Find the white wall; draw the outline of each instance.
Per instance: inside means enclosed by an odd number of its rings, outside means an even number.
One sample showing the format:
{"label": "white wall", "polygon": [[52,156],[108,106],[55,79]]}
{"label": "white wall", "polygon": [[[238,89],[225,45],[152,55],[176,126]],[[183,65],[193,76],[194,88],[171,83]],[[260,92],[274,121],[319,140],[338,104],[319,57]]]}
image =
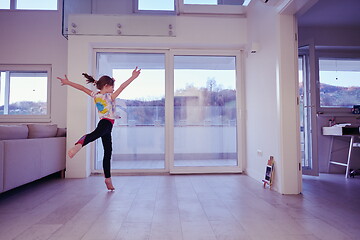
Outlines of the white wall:
{"label": "white wall", "polygon": [[[250,5],[247,12],[248,26],[248,44],[258,43],[260,48],[255,54],[248,53],[246,59],[246,74],[245,78],[246,98],[246,107],[247,117],[246,122],[247,136],[246,140],[247,144],[247,167],[246,171],[248,175],[260,181],[264,176],[266,161],[271,155],[274,156],[276,161],[279,161],[279,151],[278,147],[279,141],[279,131],[277,121],[276,77],[276,59],[277,51],[276,44],[277,38],[274,32],[274,23],[277,14],[275,10],[270,8],[263,9],[256,5]],[[257,15],[261,13],[261,18]]]}
{"label": "white wall", "polygon": [[264,176],[266,163],[270,156],[274,156],[275,164],[275,175],[274,188],[282,194],[298,194],[301,190],[301,180],[298,165],[300,161],[298,127],[298,112],[296,102],[297,98],[297,69],[296,56],[295,27],[293,15],[280,15],[274,7],[264,4],[260,1],[252,1],[247,11],[248,27],[248,43],[259,43],[259,51],[254,54],[249,53],[246,59],[246,104],[247,118],[246,122],[247,136],[247,174],[260,181]]}
{"label": "white wall", "polygon": [[15,10],[0,10],[0,27],[1,31],[0,46],[0,64],[50,64],[52,68],[51,99],[51,123],[57,124],[61,127],[66,127],[66,88],[61,87],[56,77],[66,75],[67,67],[67,41],[62,35],[62,25],[61,10],[57,11],[37,11]]}
{"label": "white wall", "polygon": [[[191,48],[200,49],[234,49],[239,51],[246,45],[246,18],[230,17],[188,16],[176,16],[176,37],[160,36],[103,36],[69,35],[68,62],[68,75],[70,79],[84,85],[84,80],[81,76],[81,72],[95,73],[93,50],[96,48],[125,48],[148,49],[187,49]],[[67,102],[68,116],[67,121],[68,133],[67,144],[70,148],[77,139],[94,128],[93,123],[94,118],[92,110],[94,107],[89,97],[78,91],[69,88]],[[72,178],[77,177],[85,177],[89,175],[93,150],[92,147],[88,147],[76,155],[74,159],[68,159],[67,166],[66,177]],[[89,30],[96,31],[103,31],[103,27],[107,19],[100,16],[88,15],[76,19],[77,28],[93,26]],[[157,26],[150,23],[151,17],[146,24],[149,28]],[[108,21],[113,21],[114,16],[111,16]],[[136,24],[128,27],[137,28]],[[153,16],[155,23],[158,17]]]}
{"label": "white wall", "polygon": [[[247,132],[246,142],[247,146],[247,167],[246,172],[252,177],[260,181],[264,176],[266,162],[270,155],[274,156],[276,161],[276,173],[275,190],[286,194],[299,193],[301,188],[298,166],[300,160],[299,145],[297,107],[296,103],[297,89],[296,79],[297,73],[296,51],[297,45],[294,39],[295,31],[294,19],[292,15],[279,15],[275,10],[264,5],[259,1],[255,1],[248,11],[247,19],[227,17],[195,16],[176,16],[175,37],[135,36],[96,36],[74,35],[69,36],[69,53],[68,72],[71,79],[76,80],[84,71],[89,72],[94,71],[92,52],[94,48],[165,48],[175,49],[179,48],[210,49],[243,49],[248,43],[257,42],[260,46],[259,52],[246,58],[246,76]],[[68,116],[75,114],[79,117],[76,119],[68,117],[68,145],[70,146],[83,134],[87,132],[93,127],[91,111],[92,104],[79,93],[69,89],[68,98]],[[87,148],[85,151],[81,151],[74,159],[67,162],[67,177],[87,177],[90,173],[90,165],[92,154],[91,148]],[[90,30],[94,33],[105,31],[102,27],[107,19],[100,16],[74,16],[77,28]],[[114,26],[113,16],[108,20]],[[257,153],[258,149],[262,152],[261,156]],[[152,27],[152,23],[148,23],[148,27]],[[73,101],[77,101],[75,106]]]}

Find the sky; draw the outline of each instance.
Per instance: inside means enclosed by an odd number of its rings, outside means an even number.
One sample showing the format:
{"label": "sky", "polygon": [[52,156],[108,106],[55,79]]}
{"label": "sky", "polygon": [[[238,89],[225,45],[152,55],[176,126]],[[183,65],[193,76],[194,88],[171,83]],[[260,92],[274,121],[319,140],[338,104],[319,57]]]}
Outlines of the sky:
{"label": "sky", "polygon": [[[142,10],[166,10],[173,11],[174,9],[174,0],[154,0],[156,1],[150,0],[139,0],[139,9]],[[217,0],[184,0],[184,4],[200,4],[215,5],[217,4]]]}
{"label": "sky", "polygon": [[[360,87],[360,72],[352,72],[338,71],[340,72],[334,71],[320,71],[319,73],[319,77],[320,83],[322,83],[335,86],[346,87]],[[302,75],[300,73],[299,78],[299,82],[303,82]]]}
{"label": "sky", "polygon": [[[47,77],[32,77],[30,82],[29,78],[23,77],[11,77],[9,103],[13,103],[21,101],[45,102],[47,101]],[[0,106],[4,105],[4,82],[2,77],[0,87]]]}
{"label": "sky", "polygon": [[320,83],[323,83],[335,86],[350,87],[360,87],[360,61],[351,59],[352,60],[342,59],[339,60],[335,59],[319,59],[319,77]]}
{"label": "sky", "polygon": [[[119,98],[124,99],[132,99],[149,100],[160,99],[165,96],[165,71],[157,69],[142,69],[139,77],[135,80],[120,94]],[[181,89],[185,89],[188,85],[191,85],[198,88],[207,87],[207,81],[210,79],[215,79],[217,86],[221,85],[222,88],[235,89],[235,70],[205,70],[191,69],[192,70],[183,69],[179,70],[175,70],[174,83],[174,91]],[[116,80],[115,83],[115,89],[131,75],[132,69],[113,69],[113,76]]]}
{"label": "sky", "polygon": [[320,71],[319,73],[319,77],[320,83],[323,83],[335,86],[348,87],[360,87],[360,72],[356,72],[334,71]]}
{"label": "sky", "polygon": [[[356,60],[350,60],[352,61],[345,60],[341,60],[337,62],[336,60],[320,60],[319,69],[319,79],[320,83],[336,86],[345,87],[360,87],[360,61]],[[303,82],[302,75],[302,71],[301,67],[302,63],[300,60],[299,65],[299,82]],[[340,69],[337,71],[331,71],[331,69]]]}
{"label": "sky", "polygon": [[158,10],[173,11],[174,9],[174,0],[139,0],[138,6],[139,10]]}
{"label": "sky", "polygon": [[32,78],[30,82],[28,79],[15,78],[11,80],[10,91],[13,94],[10,94],[10,102],[16,102],[20,100],[30,101],[37,102],[46,102],[47,100],[47,78],[45,77],[35,77],[37,78]]}
{"label": "sky", "polygon": [[[17,3],[16,9],[37,9],[42,10],[40,9],[53,10],[57,10],[57,0],[16,0],[16,5]],[[0,9],[9,9],[10,7],[10,0],[0,0]]]}
{"label": "sky", "polygon": [[[165,89],[164,78],[165,80],[164,70],[150,69],[147,70],[142,68],[140,76],[136,79],[120,94],[119,98],[124,99],[147,99],[151,100],[160,99],[164,96]],[[122,83],[130,77],[133,69],[114,69],[112,77],[116,80],[115,83],[115,89],[119,87]]]}
{"label": "sky", "polygon": [[[139,0],[139,9],[142,10],[164,10],[173,11],[174,9],[174,0]],[[217,5],[218,0],[183,0],[185,5],[186,4],[196,4],[213,5]],[[243,5],[246,6],[249,4],[250,0],[245,0]]]}

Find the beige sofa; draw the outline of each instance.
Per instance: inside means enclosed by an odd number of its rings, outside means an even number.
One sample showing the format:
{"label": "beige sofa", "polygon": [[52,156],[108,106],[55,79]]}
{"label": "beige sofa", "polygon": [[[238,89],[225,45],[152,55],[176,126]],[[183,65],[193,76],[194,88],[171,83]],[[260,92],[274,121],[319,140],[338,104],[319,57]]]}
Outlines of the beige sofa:
{"label": "beige sofa", "polygon": [[0,193],[4,192],[22,185],[36,180],[57,172],[64,173],[65,169],[66,153],[66,130],[63,128],[58,128],[56,124],[51,125],[47,124],[26,124],[21,125],[0,125]]}

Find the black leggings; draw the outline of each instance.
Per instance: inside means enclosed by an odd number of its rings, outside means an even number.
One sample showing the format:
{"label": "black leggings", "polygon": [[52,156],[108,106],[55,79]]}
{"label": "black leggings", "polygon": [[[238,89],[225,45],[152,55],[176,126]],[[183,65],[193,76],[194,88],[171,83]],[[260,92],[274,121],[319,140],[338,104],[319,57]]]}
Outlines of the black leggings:
{"label": "black leggings", "polygon": [[103,167],[105,178],[109,178],[111,177],[110,168],[111,170],[110,162],[112,154],[112,139],[111,134],[113,125],[109,120],[105,119],[101,119],[98,124],[95,130],[92,132],[83,136],[76,144],[82,144],[82,146],[84,146],[91,142],[92,142],[101,137],[104,151],[103,162]]}

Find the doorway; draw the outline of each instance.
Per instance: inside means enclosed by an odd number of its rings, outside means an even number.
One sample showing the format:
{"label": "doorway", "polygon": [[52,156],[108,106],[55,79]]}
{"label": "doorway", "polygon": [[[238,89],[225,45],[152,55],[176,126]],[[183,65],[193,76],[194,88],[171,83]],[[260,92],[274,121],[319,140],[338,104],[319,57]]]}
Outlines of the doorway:
{"label": "doorway", "polygon": [[306,45],[299,48],[298,64],[299,68],[299,95],[300,117],[300,137],[301,151],[302,173],[305,175],[311,175],[318,176],[319,172],[317,152],[317,129],[316,114],[315,79],[315,50],[313,45]]}

